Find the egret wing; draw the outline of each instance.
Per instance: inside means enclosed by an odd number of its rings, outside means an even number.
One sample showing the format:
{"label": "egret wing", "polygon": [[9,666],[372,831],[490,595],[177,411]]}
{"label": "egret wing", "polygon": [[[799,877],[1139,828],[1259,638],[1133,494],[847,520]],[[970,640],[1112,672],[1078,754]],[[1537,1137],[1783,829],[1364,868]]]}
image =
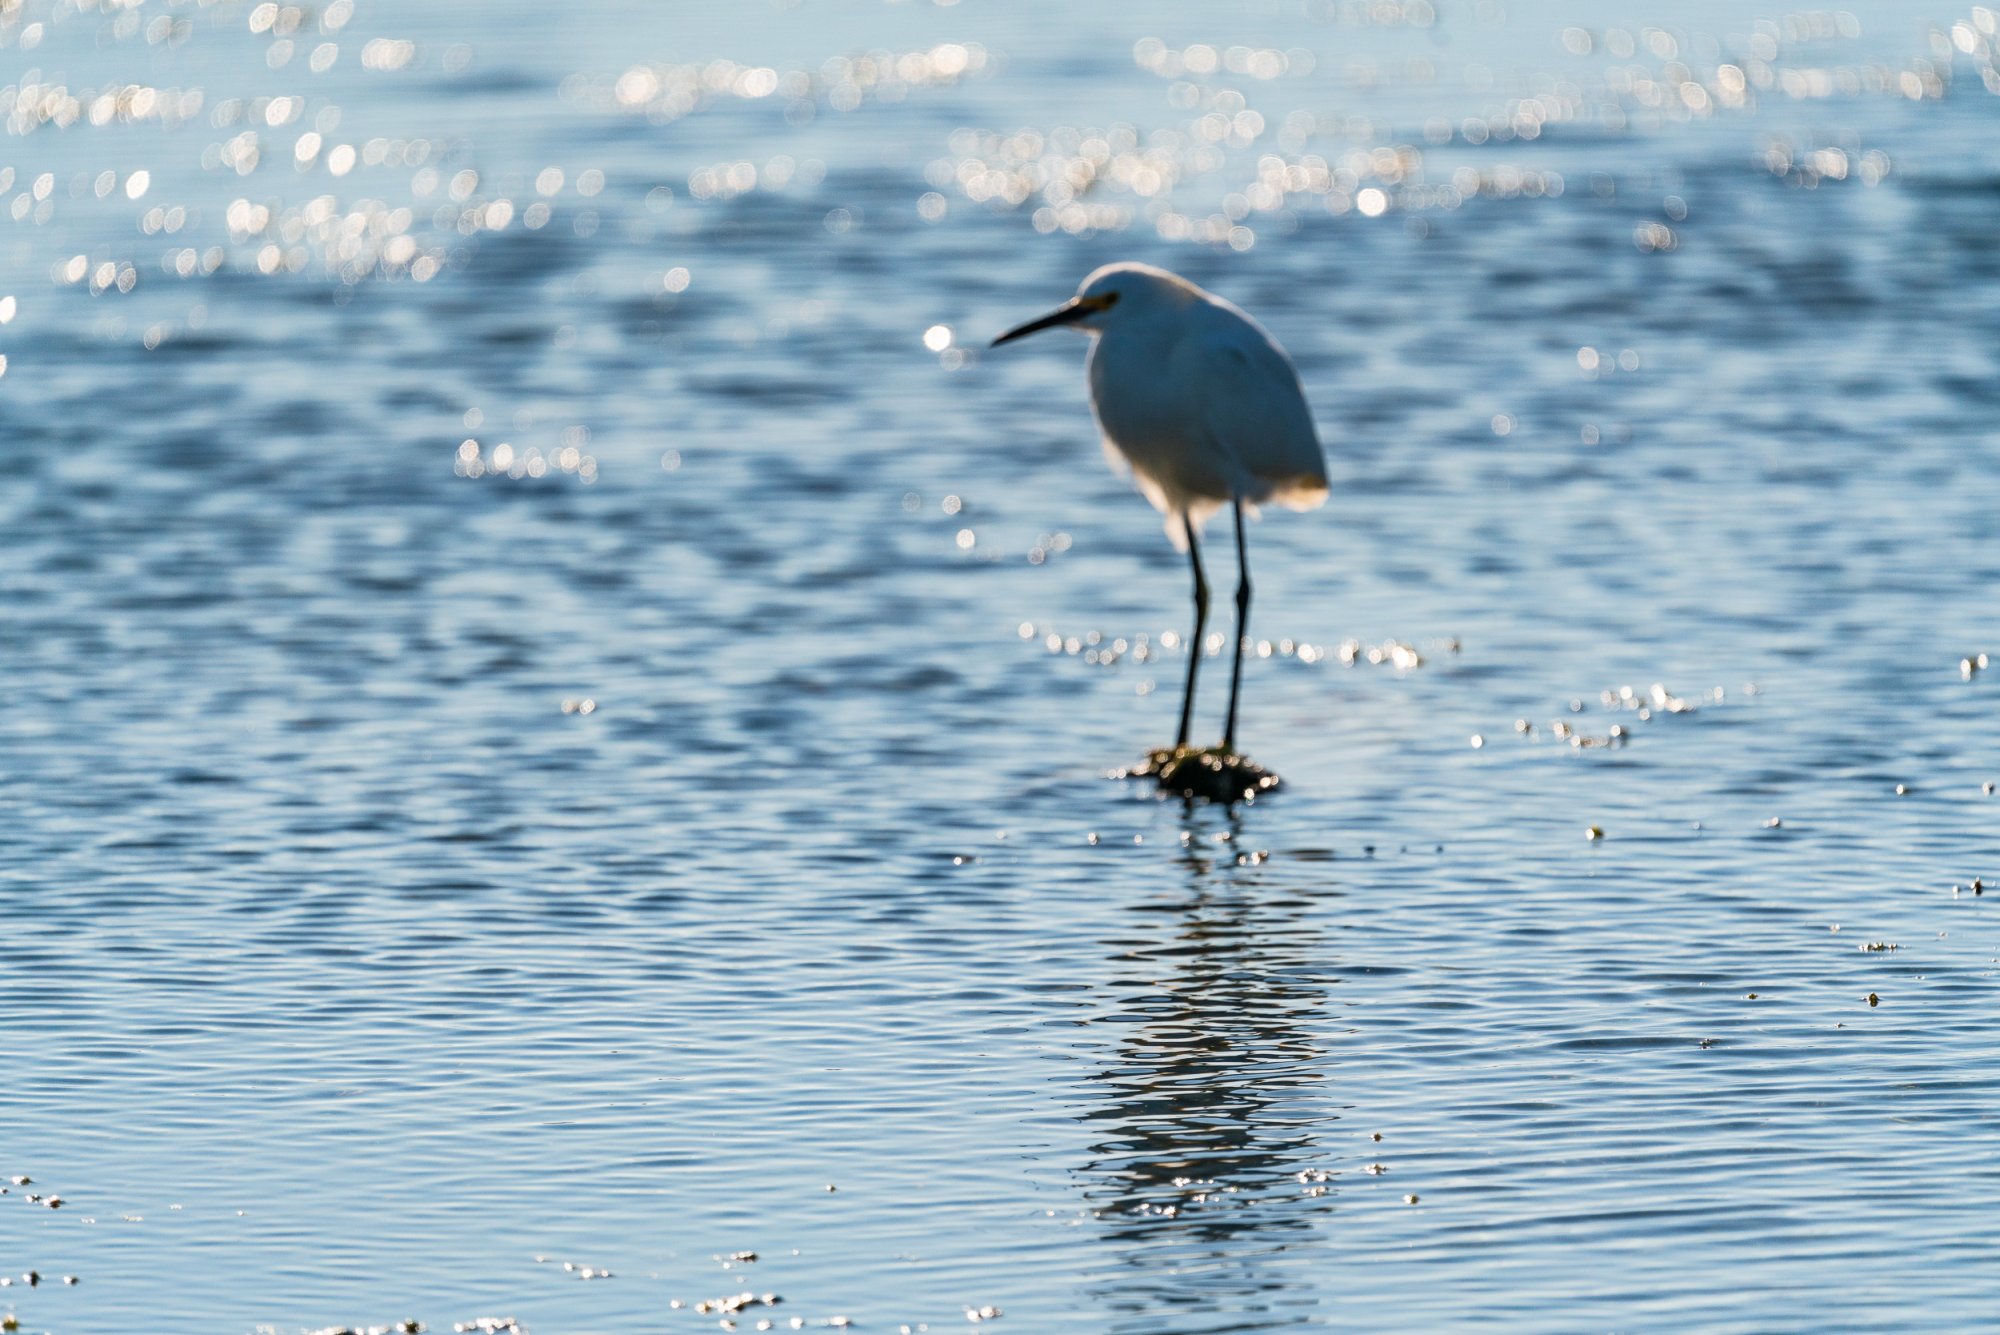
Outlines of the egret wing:
{"label": "egret wing", "polygon": [[1323,501],[1327,488],[1324,454],[1294,366],[1284,352],[1247,317],[1230,309],[1208,327],[1180,341],[1169,364],[1178,388],[1196,407],[1199,428],[1212,446],[1235,464],[1243,499],[1255,503],[1273,501],[1294,508],[1307,508]]}

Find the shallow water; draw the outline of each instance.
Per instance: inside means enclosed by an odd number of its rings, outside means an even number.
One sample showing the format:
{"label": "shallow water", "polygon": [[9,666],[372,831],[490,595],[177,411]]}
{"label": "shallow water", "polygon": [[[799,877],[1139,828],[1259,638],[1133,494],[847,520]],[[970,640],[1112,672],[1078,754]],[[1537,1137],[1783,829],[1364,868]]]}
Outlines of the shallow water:
{"label": "shallow water", "polygon": [[[32,1177],[0,1199],[0,1309],[61,1335],[518,1320],[547,1333],[713,1328],[700,1301],[776,1293],[736,1321],[953,1329],[990,1304],[1007,1330],[1970,1328],[2000,1281],[1992,995],[1993,683],[1960,660],[1990,647],[2000,555],[2000,152],[1989,10],[1885,5],[1751,21],[1725,4],[1672,5],[1616,31],[1584,4],[1176,5],[1143,18],[1061,4],[727,6],[637,19],[629,6],[24,4],[6,16],[0,251],[3,845],[1,1173]],[[1244,740],[1287,788],[1235,813],[1163,802],[1103,776],[1168,738],[1185,660],[1186,568],[1091,439],[1076,339],[982,349],[1108,258],[1163,262],[1252,309],[1294,353],[1331,451],[1331,502],[1260,523]],[[1227,660],[1210,658],[1199,726],[1218,727]]]}

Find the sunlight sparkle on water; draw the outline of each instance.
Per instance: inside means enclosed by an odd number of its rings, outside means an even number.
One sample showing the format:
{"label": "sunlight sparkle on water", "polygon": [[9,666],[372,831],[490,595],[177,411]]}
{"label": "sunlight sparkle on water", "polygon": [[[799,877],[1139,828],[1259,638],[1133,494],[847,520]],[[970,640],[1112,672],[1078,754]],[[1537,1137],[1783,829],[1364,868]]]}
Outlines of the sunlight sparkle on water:
{"label": "sunlight sparkle on water", "polygon": [[[7,1313],[31,1330],[618,1330],[730,1320],[740,1328],[1211,1330],[1278,1326],[1976,1328],[1991,1317],[1991,846],[2000,304],[1992,255],[1997,26],[1989,5],[1749,13],[1708,1],[1594,17],[1530,1],[1332,0],[1128,11],[1051,3],[655,7],[22,1],[0,5],[0,426],[8,439],[4,864],[16,929],[1,980]],[[1203,533],[1214,607],[1196,635],[1185,563],[1099,452],[1073,341],[1018,360],[981,355],[988,337],[1120,258],[1163,262],[1249,310],[1292,351],[1333,465],[1323,512],[1252,528],[1243,733],[1287,787],[1231,810],[1110,781],[1172,735],[1184,671],[1237,648],[1227,517]],[[1205,691],[1193,739],[1220,733],[1221,692]]]}

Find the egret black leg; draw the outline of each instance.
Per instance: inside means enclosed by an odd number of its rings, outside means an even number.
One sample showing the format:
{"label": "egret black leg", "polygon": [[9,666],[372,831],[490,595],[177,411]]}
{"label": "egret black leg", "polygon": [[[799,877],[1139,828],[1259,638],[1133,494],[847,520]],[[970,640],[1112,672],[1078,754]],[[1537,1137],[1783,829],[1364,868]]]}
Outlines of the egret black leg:
{"label": "egret black leg", "polygon": [[1188,744],[1198,665],[1203,651],[1205,627],[1209,604],[1209,590],[1203,571],[1196,532],[1188,515],[1184,512],[1182,517],[1194,578],[1195,627],[1193,637],[1188,647],[1188,668],[1175,751],[1183,750]]}
{"label": "egret black leg", "polygon": [[1239,569],[1239,584],[1236,596],[1237,618],[1234,660],[1224,743],[1225,751],[1234,755],[1237,716],[1244,642],[1247,636],[1249,611],[1251,599],[1251,585],[1248,573],[1243,510],[1241,498],[1232,498]]}

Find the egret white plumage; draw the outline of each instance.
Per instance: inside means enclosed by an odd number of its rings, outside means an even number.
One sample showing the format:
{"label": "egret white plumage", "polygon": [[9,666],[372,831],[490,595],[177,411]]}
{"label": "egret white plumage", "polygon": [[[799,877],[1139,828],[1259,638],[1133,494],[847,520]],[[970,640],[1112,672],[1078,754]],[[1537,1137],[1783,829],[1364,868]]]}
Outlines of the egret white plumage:
{"label": "egret white plumage", "polygon": [[1140,489],[1165,516],[1168,536],[1189,553],[1194,575],[1195,622],[1175,753],[1186,750],[1210,600],[1198,544],[1205,519],[1226,503],[1233,511],[1239,568],[1236,646],[1223,748],[1234,754],[1243,647],[1251,599],[1244,530],[1244,512],[1268,501],[1302,510],[1319,504],[1328,494],[1324,454],[1295,369],[1284,350],[1254,319],[1234,305],[1165,270],[1136,262],[1103,266],[1085,279],[1076,296],[1053,312],[1010,330],[993,340],[993,347],[1059,324],[1094,335],[1086,369],[1092,406],[1108,454],[1124,461]]}

